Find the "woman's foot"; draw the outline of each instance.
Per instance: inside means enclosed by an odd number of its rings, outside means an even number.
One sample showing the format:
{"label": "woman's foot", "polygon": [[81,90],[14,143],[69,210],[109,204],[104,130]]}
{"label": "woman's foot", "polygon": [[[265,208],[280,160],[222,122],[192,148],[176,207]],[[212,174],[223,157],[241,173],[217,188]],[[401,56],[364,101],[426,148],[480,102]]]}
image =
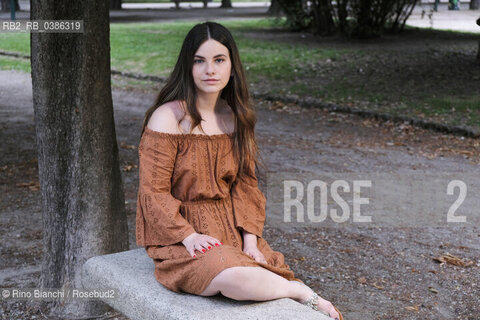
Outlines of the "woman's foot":
{"label": "woman's foot", "polygon": [[334,307],[332,303],[318,296],[318,300],[317,307],[318,309],[324,312],[329,316],[334,319],[339,320],[340,318],[339,314]]}
{"label": "woman's foot", "polygon": [[321,311],[330,317],[334,319],[340,319],[340,315],[336,310],[332,303],[328,301],[317,295],[313,297],[314,292],[307,286],[297,281],[290,281],[296,284],[299,288],[299,294],[297,299],[295,300],[303,304],[309,300],[313,298],[314,299],[313,304],[315,304],[319,311]]}

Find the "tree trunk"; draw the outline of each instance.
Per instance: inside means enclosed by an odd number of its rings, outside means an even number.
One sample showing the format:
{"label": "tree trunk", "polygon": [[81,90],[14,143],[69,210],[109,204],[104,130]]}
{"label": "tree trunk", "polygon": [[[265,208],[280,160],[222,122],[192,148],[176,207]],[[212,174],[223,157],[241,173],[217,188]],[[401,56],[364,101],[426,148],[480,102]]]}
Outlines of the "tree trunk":
{"label": "tree trunk", "polygon": [[[0,12],[10,12],[10,0],[0,0]],[[15,11],[20,11],[20,7],[18,1],[19,0],[15,0]]]}
{"label": "tree trunk", "polygon": [[[89,257],[128,250],[128,232],[125,211],[125,204],[114,122],[111,89],[109,29],[109,2],[92,0],[65,2],[44,0],[31,2],[31,20],[55,20],[68,19],[84,21],[84,33],[31,33],[31,62],[34,115],[36,131],[39,173],[42,198],[44,255],[40,280],[42,288],[82,289],[81,280],[81,267]],[[111,308],[98,300],[60,299],[49,303],[51,314],[61,318],[98,315]]]}
{"label": "tree trunk", "polygon": [[480,63],[480,42],[479,40],[477,55],[476,59],[478,60],[476,61]]}
{"label": "tree trunk", "polygon": [[110,10],[121,10],[122,8],[122,0],[110,0]]}
{"label": "tree trunk", "polygon": [[282,13],[283,12],[282,9],[277,0],[271,0],[271,4],[267,12],[268,15],[273,16],[280,16]]}
{"label": "tree trunk", "polygon": [[323,35],[330,35],[334,34],[335,30],[335,23],[332,15],[333,11],[330,7],[332,3],[328,0],[312,0],[313,8],[313,13],[314,17],[315,29],[316,34]]}
{"label": "tree trunk", "polygon": [[232,8],[232,4],[231,0],[222,0],[221,8]]}
{"label": "tree trunk", "polygon": [[[480,40],[479,42],[477,54],[477,62],[480,62]],[[477,24],[480,28],[480,19],[479,17],[476,21]]]}
{"label": "tree trunk", "polygon": [[470,3],[470,7],[469,5],[470,10],[476,10],[480,9],[480,0],[471,0]]}

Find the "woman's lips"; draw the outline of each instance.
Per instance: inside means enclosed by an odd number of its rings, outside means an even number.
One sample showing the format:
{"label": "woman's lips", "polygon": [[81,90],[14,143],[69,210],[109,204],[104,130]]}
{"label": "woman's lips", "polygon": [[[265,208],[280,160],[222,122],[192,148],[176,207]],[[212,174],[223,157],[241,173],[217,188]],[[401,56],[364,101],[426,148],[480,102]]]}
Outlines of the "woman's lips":
{"label": "woman's lips", "polygon": [[214,84],[218,82],[218,80],[203,80],[209,84]]}

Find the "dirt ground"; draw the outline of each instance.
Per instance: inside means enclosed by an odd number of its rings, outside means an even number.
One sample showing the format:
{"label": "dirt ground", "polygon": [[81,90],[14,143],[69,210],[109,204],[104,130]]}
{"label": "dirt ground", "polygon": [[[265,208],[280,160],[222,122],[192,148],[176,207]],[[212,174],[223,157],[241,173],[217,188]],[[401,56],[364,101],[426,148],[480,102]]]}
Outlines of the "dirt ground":
{"label": "dirt ground", "polygon": [[[348,319],[478,319],[480,311],[478,300],[480,293],[480,231],[477,225],[452,225],[384,226],[373,223],[365,225],[349,222],[340,228],[334,224],[287,223],[278,218],[279,212],[268,209],[264,236],[273,248],[284,253],[287,262],[298,276],[321,295],[335,304]],[[258,113],[257,136],[266,170],[258,172],[262,190],[268,195],[268,174],[306,172],[310,174],[328,173],[377,172],[429,173],[440,177],[449,172],[474,174],[479,172],[479,140],[443,134],[413,127],[407,124],[375,121],[345,114],[331,113],[318,109],[306,109],[277,102],[255,100]],[[38,177],[30,75],[13,71],[0,71],[0,155],[0,185],[2,196],[0,207],[0,288],[37,287],[42,253],[41,202]],[[115,118],[126,199],[131,249],[136,248],[134,234],[135,210],[138,179],[137,164],[137,149],[131,147],[138,145],[141,122],[144,113],[155,98],[155,88],[151,85],[142,90],[135,88],[114,90]],[[46,319],[35,304],[1,300],[0,317],[4,319]],[[460,258],[458,265],[435,261],[448,253]],[[114,76],[115,83],[120,84],[127,81]],[[403,214],[397,210],[391,210],[392,215]],[[126,319],[120,315],[116,319]]]}

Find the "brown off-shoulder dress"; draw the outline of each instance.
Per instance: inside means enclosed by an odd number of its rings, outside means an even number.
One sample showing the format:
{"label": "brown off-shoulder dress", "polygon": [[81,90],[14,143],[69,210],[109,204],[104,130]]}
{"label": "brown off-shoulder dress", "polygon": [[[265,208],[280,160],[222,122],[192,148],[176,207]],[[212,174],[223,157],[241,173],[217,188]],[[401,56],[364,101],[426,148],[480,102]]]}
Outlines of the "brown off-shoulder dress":
{"label": "brown off-shoulder dress", "polygon": [[[285,262],[283,254],[273,250],[262,236],[265,218],[266,201],[265,197],[258,187],[254,161],[250,163],[246,180],[237,179],[238,166],[233,156],[233,143],[234,133],[226,133],[213,135],[169,133],[155,131],[146,127],[139,144],[139,185],[136,218],[136,244],[145,247],[148,256],[153,259],[155,267],[154,274],[158,282],[172,291],[199,294],[203,292],[215,276],[226,268],[241,266],[263,267],[289,280],[303,281],[295,277],[293,272]],[[195,251],[197,258],[191,257],[181,241],[195,231],[217,238],[223,245],[213,247],[204,253]],[[243,244],[242,229],[257,235],[257,246],[264,256],[267,263],[257,262],[242,250]]]}

